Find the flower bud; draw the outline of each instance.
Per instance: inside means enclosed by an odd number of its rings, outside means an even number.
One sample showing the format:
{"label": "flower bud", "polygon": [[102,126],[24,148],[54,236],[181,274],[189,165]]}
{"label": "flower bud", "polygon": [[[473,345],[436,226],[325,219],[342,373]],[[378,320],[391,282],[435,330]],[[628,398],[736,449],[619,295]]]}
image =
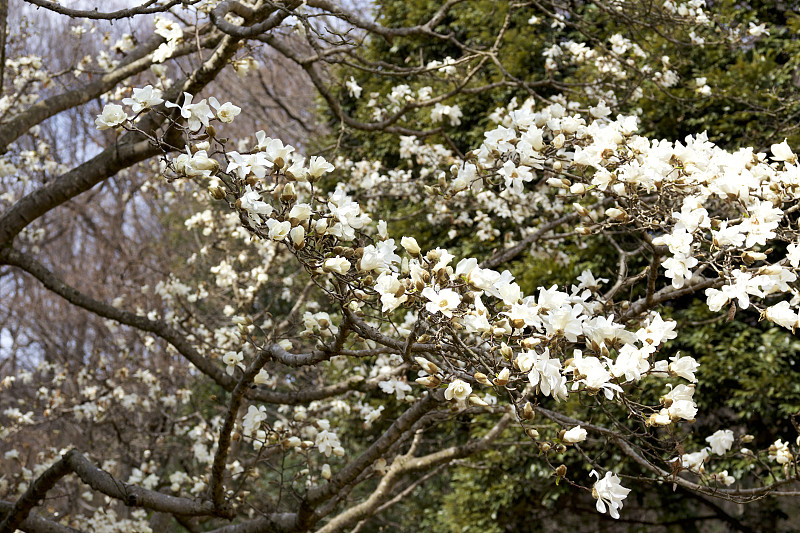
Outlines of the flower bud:
{"label": "flower bud", "polygon": [[554,177],[552,178],[548,178],[546,182],[548,185],[555,188],[568,189],[570,185],[568,181],[561,178]]}
{"label": "flower bud", "polygon": [[494,384],[501,387],[506,385],[509,381],[510,376],[510,372],[508,368],[503,368],[497,375],[497,376],[494,380]]}
{"label": "flower bud", "polygon": [[532,349],[542,343],[541,339],[530,337],[526,337],[528,338],[523,339],[522,344],[524,348],[529,350]]}
{"label": "flower bud", "polygon": [[510,323],[514,329],[523,329],[526,325],[524,320],[519,318],[514,318],[510,320]]}
{"label": "flower bud", "polygon": [[486,375],[480,372],[475,372],[474,375],[474,379],[478,382],[482,384],[487,386],[491,386],[491,383]]}
{"label": "flower bud", "polygon": [[528,420],[533,420],[535,416],[535,412],[530,402],[526,402],[522,409],[520,414],[523,419]]}
{"label": "flower bud", "polygon": [[401,240],[401,245],[410,255],[414,256],[418,256],[422,250],[414,237],[407,237],[403,236]]}
{"label": "flower bud", "polygon": [[742,255],[742,259],[745,264],[749,266],[753,264],[754,262],[758,261],[762,261],[766,259],[767,255],[763,253],[759,252],[747,251]]}
{"label": "flower bud", "polygon": [[456,193],[464,190],[467,188],[468,184],[466,179],[462,177],[456,177],[451,183],[451,190]]}
{"label": "flower bud", "polygon": [[441,379],[434,375],[425,376],[425,377],[418,378],[414,381],[426,387],[430,388],[434,388],[438,387],[441,383]]}
{"label": "flower bud", "polygon": [[281,194],[280,199],[285,202],[290,203],[296,201],[297,197],[295,190],[294,184],[290,182],[285,185]]}
{"label": "flower bud", "polygon": [[212,197],[217,200],[221,200],[225,199],[226,195],[225,191],[219,187],[214,186],[210,186],[208,189]]}
{"label": "flower bud", "polygon": [[305,229],[301,226],[295,226],[289,233],[290,239],[295,249],[299,250],[303,248],[305,243],[304,241],[305,233]]}
{"label": "flower bud", "polygon": [[440,372],[440,368],[436,365],[428,360],[422,357],[415,357],[415,361],[419,364],[421,368],[430,374],[435,374]]}
{"label": "flower bud", "polygon": [[610,208],[605,210],[605,214],[607,217],[612,219],[616,221],[625,221],[628,217],[627,213],[623,210],[618,208]]}
{"label": "flower bud", "polygon": [[484,401],[484,400],[473,394],[471,395],[470,395],[468,399],[471,404],[478,406],[485,407],[489,405]]}
{"label": "flower bud", "polygon": [[328,227],[328,222],[326,218],[322,218],[317,220],[314,224],[314,230],[317,234],[321,235],[325,233]]}
{"label": "flower bud", "polygon": [[505,342],[501,343],[500,352],[506,359],[510,360],[513,355],[513,351],[511,347],[509,347]]}
{"label": "flower bud", "polygon": [[589,216],[589,211],[583,206],[577,203],[572,203],[573,207],[577,213],[581,216],[585,217]]}

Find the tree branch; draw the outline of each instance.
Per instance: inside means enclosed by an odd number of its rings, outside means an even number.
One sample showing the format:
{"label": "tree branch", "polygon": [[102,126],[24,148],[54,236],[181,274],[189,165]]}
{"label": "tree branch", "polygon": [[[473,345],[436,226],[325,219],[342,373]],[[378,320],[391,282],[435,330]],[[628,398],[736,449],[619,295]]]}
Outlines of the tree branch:
{"label": "tree branch", "polygon": [[72,18],[82,18],[98,20],[112,20],[132,17],[137,15],[146,14],[151,14],[165,12],[177,5],[183,4],[192,5],[200,0],[171,0],[167,3],[162,5],[152,6],[159,0],[149,0],[139,6],[110,12],[101,12],[96,9],[92,10],[84,10],[67,8],[60,4],[46,0],[23,0],[26,2],[59,14],[65,15]]}
{"label": "tree branch", "polygon": [[[82,533],[81,531],[58,523],[30,513],[25,519],[17,525],[17,528],[27,533]],[[8,516],[16,506],[10,502],[0,500],[0,518],[4,515]]]}

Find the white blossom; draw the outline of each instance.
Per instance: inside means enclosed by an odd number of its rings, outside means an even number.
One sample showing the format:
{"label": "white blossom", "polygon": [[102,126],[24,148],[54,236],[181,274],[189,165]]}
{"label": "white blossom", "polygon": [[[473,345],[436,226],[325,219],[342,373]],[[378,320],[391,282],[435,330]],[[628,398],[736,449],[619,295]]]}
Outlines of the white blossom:
{"label": "white blossom", "polygon": [[596,471],[592,470],[589,474],[596,477],[599,480],[594,484],[592,494],[597,499],[596,506],[598,512],[605,513],[607,509],[609,514],[612,518],[619,519],[619,511],[623,506],[623,501],[631,491],[622,486],[619,477],[610,471],[606,472],[605,476],[601,479]]}

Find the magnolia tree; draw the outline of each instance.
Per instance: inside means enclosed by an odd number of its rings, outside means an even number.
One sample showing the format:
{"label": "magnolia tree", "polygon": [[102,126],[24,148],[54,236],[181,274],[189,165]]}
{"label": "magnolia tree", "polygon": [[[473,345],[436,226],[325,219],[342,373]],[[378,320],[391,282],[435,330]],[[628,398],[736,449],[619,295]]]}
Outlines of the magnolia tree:
{"label": "magnolia tree", "polygon": [[[538,452],[543,483],[564,483],[594,499],[597,511],[619,519],[633,486],[667,483],[700,495],[744,503],[770,495],[797,496],[796,442],[777,435],[770,447],[750,448],[747,427],[721,427],[692,441],[699,363],[669,346],[682,332],[662,311],[678,300],[694,297],[732,321],[741,308],[793,332],[800,322],[798,201],[800,166],[791,146],[777,138],[769,153],[722,150],[701,133],[676,141],[640,136],[636,116],[616,113],[630,72],[658,73],[634,98],[676,83],[667,60],[616,34],[609,42],[565,43],[542,51],[547,68],[541,82],[516,79],[503,68],[503,28],[486,49],[462,42],[446,27],[447,16],[470,3],[450,0],[417,26],[387,27],[355,7],[325,2],[152,2],[112,12],[68,8],[45,0],[27,1],[74,26],[75,39],[102,21],[134,20],[142,36],[124,35],[72,69],[56,74],[37,56],[8,57],[2,108],[4,210],[0,216],[0,257],[5,289],[24,302],[14,279],[21,275],[99,320],[93,334],[108,337],[97,353],[79,352],[89,342],[73,330],[58,342],[78,345],[77,356],[63,361],[49,347],[22,350],[17,341],[30,333],[4,325],[0,531],[158,531],[173,528],[225,532],[358,530],[448,467],[486,452],[527,447]],[[256,72],[255,49],[263,46],[290,62],[316,89],[341,128],[397,134],[402,163],[395,168],[314,151],[306,138],[287,143],[265,126],[249,129],[247,105],[223,90],[225,71]],[[120,210],[119,238],[145,242],[141,220],[164,225],[184,217],[161,253],[178,252],[141,280],[102,291],[85,275],[95,258],[84,253],[71,273],[47,250],[61,211],[115,179],[140,183]],[[566,286],[548,283],[525,290],[503,266],[527,253],[561,255],[567,242],[579,246],[600,238],[618,259],[614,277],[587,270]],[[451,97],[488,92],[500,86],[524,87],[532,95],[486,111],[484,140],[463,153],[447,134],[466,117]],[[370,58],[364,43],[407,36],[457,44],[462,57],[424,57],[416,67]],[[651,13],[699,46],[704,35],[721,34],[701,2],[666,2]],[[74,108],[95,143],[72,155],[51,151],[40,131]],[[422,238],[398,227],[387,204],[419,207],[427,224],[450,225],[447,243],[421,245]],[[511,17],[557,29],[582,23],[579,12],[535,2],[505,7]],[[340,81],[327,65],[354,64],[364,73],[394,80],[386,92],[367,95],[353,76]],[[575,96],[557,74],[563,62],[597,69]],[[500,243],[477,258],[448,252],[466,238]],[[769,30],[752,23],[749,28],[723,28],[729,42],[747,43]],[[614,2],[598,7],[635,16],[645,7]],[[364,118],[351,111],[353,102],[369,96]],[[419,88],[396,83],[398,77],[429,82]],[[76,233],[69,242],[80,251],[88,238]],[[467,420],[469,431],[454,431],[455,422]],[[514,230],[500,238],[499,221]],[[568,470],[565,457],[586,466]],[[493,69],[500,82],[478,76]]]}

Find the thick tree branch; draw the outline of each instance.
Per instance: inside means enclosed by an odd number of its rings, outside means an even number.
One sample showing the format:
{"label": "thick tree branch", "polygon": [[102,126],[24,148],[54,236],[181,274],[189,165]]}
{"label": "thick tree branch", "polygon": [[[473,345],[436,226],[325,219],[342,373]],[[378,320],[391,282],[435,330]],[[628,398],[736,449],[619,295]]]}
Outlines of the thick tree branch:
{"label": "thick tree branch", "polygon": [[109,12],[101,12],[96,9],[92,10],[84,10],[68,8],[60,4],[46,0],[23,0],[28,3],[72,18],[83,18],[97,20],[111,20],[129,18],[137,15],[148,14],[152,14],[165,12],[177,5],[184,4],[191,5],[196,3],[200,0],[171,0],[165,4],[157,5],[158,0],[149,0],[138,6],[130,8]]}
{"label": "thick tree branch", "polygon": [[450,447],[422,457],[413,457],[411,453],[396,457],[388,471],[383,477],[376,488],[365,501],[351,507],[338,515],[317,531],[317,533],[335,533],[353,525],[364,517],[374,513],[377,508],[392,496],[394,486],[400,479],[405,474],[426,470],[448,463],[456,459],[467,457],[485,450],[497,439],[503,431],[514,419],[513,415],[507,412],[484,437],[467,443],[463,445]]}
{"label": "thick tree branch", "polygon": [[[181,333],[175,330],[163,321],[151,320],[144,316],[119,309],[89,297],[61,280],[36,260],[10,248],[0,248],[0,263],[20,268],[41,282],[45,287],[74,305],[103,317],[140,330],[152,333],[172,345],[184,358],[226,390],[233,391],[238,381],[229,376],[210,359],[201,354]],[[355,376],[340,383],[324,387],[292,392],[276,392],[263,387],[247,391],[247,397],[266,403],[276,404],[297,405],[338,395],[351,390],[374,387],[374,382],[364,382],[360,376]],[[324,354],[329,358],[337,354],[318,352],[307,354],[291,354],[276,344],[263,352],[276,360],[290,366],[301,366],[306,363],[311,364],[322,360]]]}
{"label": "thick tree branch", "polygon": [[223,481],[228,453],[231,441],[231,437],[245,393],[257,374],[271,358],[270,352],[263,350],[245,371],[232,392],[229,404],[223,424],[220,430],[217,449],[213,462],[209,488],[209,493],[216,507],[222,508],[224,504],[224,488]]}
{"label": "thick tree branch", "polygon": [[327,484],[310,489],[305,499],[301,504],[295,527],[300,530],[305,530],[324,517],[315,514],[315,508],[338,493],[343,488],[353,481],[389,450],[391,446],[407,433],[423,416],[436,408],[443,399],[443,391],[430,391],[421,399],[403,413],[378,439],[356,458],[349,463],[332,477]]}
{"label": "thick tree branch", "polygon": [[107,472],[97,467],[73,448],[33,482],[0,525],[0,533],[11,533],[26,519],[31,510],[61,478],[70,473],[75,473],[85,484],[107,496],[123,502],[128,506],[138,507],[171,514],[189,516],[220,516],[228,518],[232,517],[232,510],[228,508],[217,508],[212,501],[203,501],[173,496],[131,485],[115,478]]}
{"label": "thick tree branch", "polygon": [[99,79],[72,90],[58,94],[36,103],[24,111],[15,115],[5,123],[0,131],[0,153],[5,152],[9,144],[18,138],[35,125],[63,111],[83,104],[114,88],[120,82],[132,76],[148,69],[152,64],[151,53],[165,40],[160,35],[154,35],[138,46],[113,70],[105,74]]}
{"label": "thick tree branch", "polygon": [[[34,514],[29,514],[26,519],[17,525],[18,529],[27,533],[82,533],[81,531],[67,526],[62,525]],[[16,506],[10,502],[0,500],[0,518],[10,513]]]}
{"label": "thick tree branch", "polygon": [[[277,27],[285,18],[289,16],[291,11],[297,8],[302,2],[295,0],[289,1],[279,10],[269,4],[254,9],[234,1],[226,1],[218,4],[211,12],[211,18],[214,25],[226,34],[242,39],[251,38]],[[224,18],[230,11],[248,20],[260,16],[270,15],[262,22],[247,26],[240,26],[229,22]]]}
{"label": "thick tree branch", "polygon": [[14,505],[0,524],[0,533],[13,533],[28,516],[33,508],[38,505],[40,501],[44,499],[46,495],[60,479],[71,472],[66,456],[57,461],[47,469],[38,477],[32,481],[26,490]]}
{"label": "thick tree branch", "polygon": [[480,268],[495,268],[500,265],[515,258],[532,244],[539,240],[548,232],[563,224],[570,222],[578,217],[578,213],[571,213],[550,222],[545,223],[534,232],[524,238],[518,243],[506,249],[499,251],[480,264]]}

